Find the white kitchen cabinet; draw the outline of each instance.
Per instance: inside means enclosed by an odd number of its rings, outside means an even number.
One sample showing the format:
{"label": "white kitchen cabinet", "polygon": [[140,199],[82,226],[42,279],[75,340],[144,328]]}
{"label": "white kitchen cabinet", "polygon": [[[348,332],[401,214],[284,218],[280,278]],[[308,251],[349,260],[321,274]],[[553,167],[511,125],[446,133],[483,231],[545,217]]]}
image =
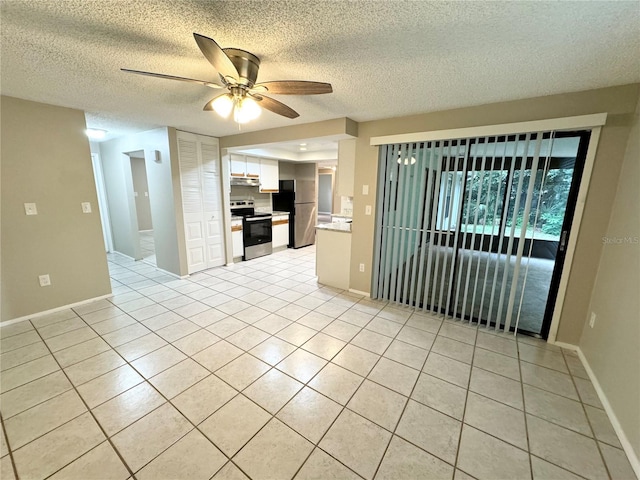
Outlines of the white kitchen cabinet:
{"label": "white kitchen cabinet", "polygon": [[247,177],[247,167],[246,156],[232,153],[230,155],[230,175],[236,177]]}
{"label": "white kitchen cabinet", "polygon": [[273,248],[284,247],[288,246],[289,240],[289,217],[288,213],[283,215],[274,215],[272,218],[272,244]]}
{"label": "white kitchen cabinet", "polygon": [[356,139],[339,140],[338,149],[337,184],[336,190],[339,196],[354,197],[355,166],[355,155]]}
{"label": "white kitchen cabinet", "polygon": [[231,223],[232,239],[233,253],[233,257],[235,258],[243,256],[243,242],[242,219],[238,220],[232,220]]}
{"label": "white kitchen cabinet", "polygon": [[260,178],[260,159],[255,157],[246,156],[246,176],[252,178]]}
{"label": "white kitchen cabinet", "polygon": [[279,164],[277,160],[264,159],[260,159],[260,193],[277,193],[279,190]]}

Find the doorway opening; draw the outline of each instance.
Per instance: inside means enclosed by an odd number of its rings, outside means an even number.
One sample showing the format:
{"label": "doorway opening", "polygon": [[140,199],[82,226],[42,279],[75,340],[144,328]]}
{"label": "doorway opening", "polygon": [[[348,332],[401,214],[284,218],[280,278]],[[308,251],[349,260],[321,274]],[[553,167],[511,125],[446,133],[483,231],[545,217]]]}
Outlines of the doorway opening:
{"label": "doorway opening", "polygon": [[571,132],[540,132],[517,135],[445,140],[383,146],[380,150],[380,165],[377,246],[373,291],[377,297],[507,331],[516,330],[546,338],[551,323],[590,135],[589,131]]}
{"label": "doorway opening", "polygon": [[137,232],[137,236],[141,258],[145,262],[155,266],[157,265],[150,197],[144,152],[144,150],[127,153],[130,159],[135,210]]}

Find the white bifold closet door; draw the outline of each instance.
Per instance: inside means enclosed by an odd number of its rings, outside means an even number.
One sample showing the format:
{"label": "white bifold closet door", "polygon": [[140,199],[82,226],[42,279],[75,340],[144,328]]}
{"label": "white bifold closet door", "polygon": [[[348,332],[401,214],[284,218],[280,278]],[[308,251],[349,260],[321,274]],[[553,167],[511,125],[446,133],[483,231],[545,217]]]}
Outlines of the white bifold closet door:
{"label": "white bifold closet door", "polygon": [[218,139],[179,131],[177,136],[185,236],[188,270],[189,274],[224,264],[224,255],[223,216]]}
{"label": "white bifold closet door", "polygon": [[481,324],[489,328],[509,330],[517,327],[523,301],[536,224],[539,218],[541,202],[538,197],[543,190],[554,140],[553,132],[536,132],[518,135],[445,140],[380,146],[377,217],[376,252],[372,290],[374,297]]}

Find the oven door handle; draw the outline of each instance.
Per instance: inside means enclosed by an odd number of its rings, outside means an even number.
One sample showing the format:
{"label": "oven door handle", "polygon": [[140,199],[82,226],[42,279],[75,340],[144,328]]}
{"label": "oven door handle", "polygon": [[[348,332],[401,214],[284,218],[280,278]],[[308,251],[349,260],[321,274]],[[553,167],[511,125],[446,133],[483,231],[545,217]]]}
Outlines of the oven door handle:
{"label": "oven door handle", "polygon": [[268,220],[272,220],[272,217],[270,216],[266,217],[262,217],[250,218],[245,218],[245,221],[248,222],[254,222]]}

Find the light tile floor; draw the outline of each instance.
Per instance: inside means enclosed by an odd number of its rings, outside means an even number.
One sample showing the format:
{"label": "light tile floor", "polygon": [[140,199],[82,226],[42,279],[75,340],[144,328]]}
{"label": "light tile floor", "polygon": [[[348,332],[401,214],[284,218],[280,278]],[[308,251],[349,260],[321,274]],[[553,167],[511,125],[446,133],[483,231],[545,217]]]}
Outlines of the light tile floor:
{"label": "light tile floor", "polygon": [[575,354],[530,338],[500,335],[318,285],[314,273],[315,250],[311,246],[200,273],[179,281],[146,264],[109,255],[114,297],[1,328],[1,388],[2,438],[0,460],[2,479],[72,478],[93,479],[375,479],[509,479],[634,478],[631,468],[582,365]]}
{"label": "light tile floor", "polygon": [[139,231],[140,245],[142,257],[145,262],[155,266],[156,264],[155,241],[154,242],[153,230],[147,230],[143,231]]}

